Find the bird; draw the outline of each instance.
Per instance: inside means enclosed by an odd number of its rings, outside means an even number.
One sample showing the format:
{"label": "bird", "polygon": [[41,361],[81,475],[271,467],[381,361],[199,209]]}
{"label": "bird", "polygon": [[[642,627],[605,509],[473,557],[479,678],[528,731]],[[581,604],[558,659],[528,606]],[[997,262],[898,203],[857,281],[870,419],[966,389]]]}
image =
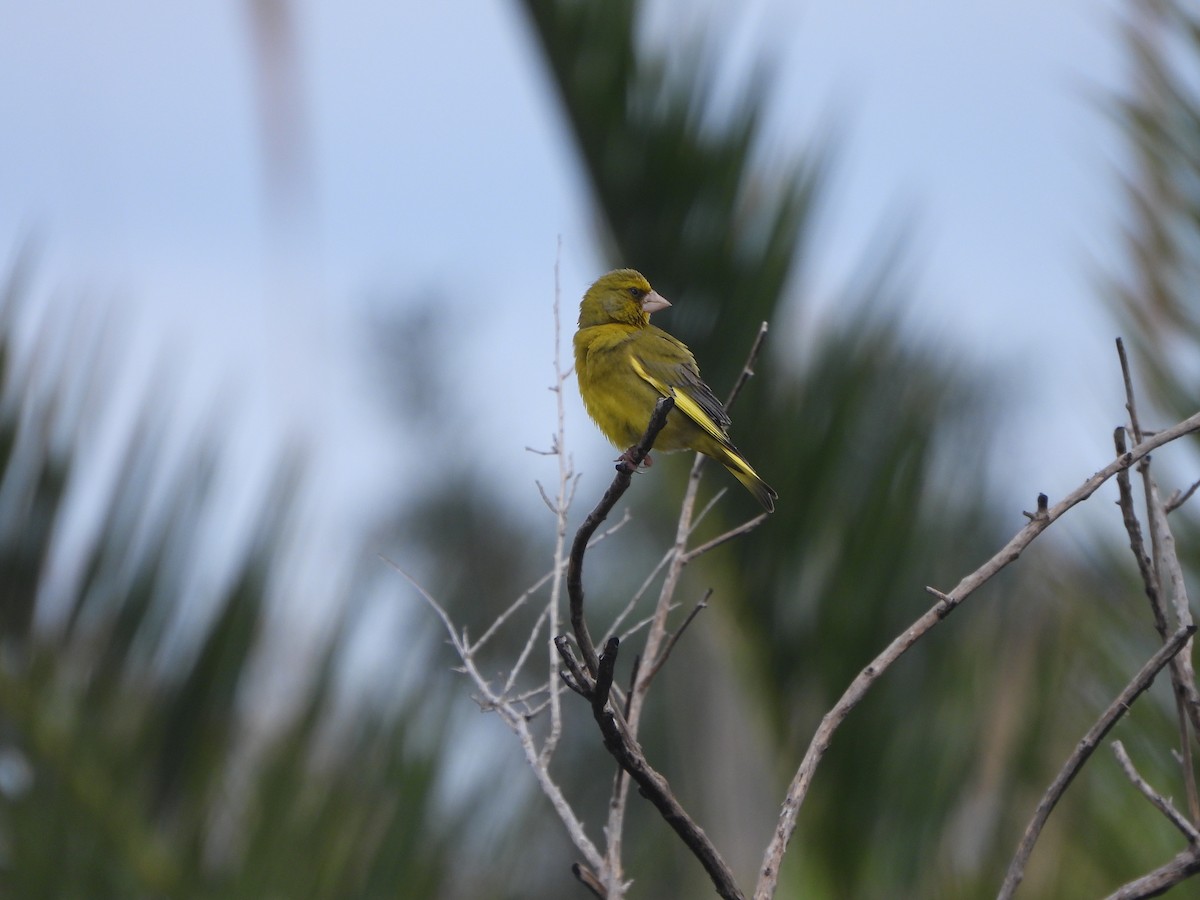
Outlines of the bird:
{"label": "bird", "polygon": [[573,340],[576,376],[584,407],[599,429],[618,449],[628,448],[619,459],[629,461],[629,454],[646,430],[659,397],[672,397],[676,403],[653,447],[663,453],[693,449],[719,462],[756,498],[766,511],[773,512],[778,494],[763,480],[727,436],[731,418],[701,376],[695,358],[686,345],[662,329],[650,324],[650,315],[671,306],[637,270],[619,268],[598,278],[582,297],[577,330]]}

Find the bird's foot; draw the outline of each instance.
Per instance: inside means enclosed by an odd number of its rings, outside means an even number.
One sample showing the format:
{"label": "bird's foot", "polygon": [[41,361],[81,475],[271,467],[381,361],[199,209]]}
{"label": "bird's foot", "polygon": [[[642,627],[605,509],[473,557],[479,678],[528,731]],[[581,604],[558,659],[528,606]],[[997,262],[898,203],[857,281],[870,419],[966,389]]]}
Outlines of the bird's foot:
{"label": "bird's foot", "polygon": [[[617,470],[627,472],[631,474],[637,470],[634,460],[634,452],[637,447],[631,447],[625,451],[615,460]],[[651,456],[647,453],[642,462],[642,467],[647,468],[652,467],[652,461]]]}

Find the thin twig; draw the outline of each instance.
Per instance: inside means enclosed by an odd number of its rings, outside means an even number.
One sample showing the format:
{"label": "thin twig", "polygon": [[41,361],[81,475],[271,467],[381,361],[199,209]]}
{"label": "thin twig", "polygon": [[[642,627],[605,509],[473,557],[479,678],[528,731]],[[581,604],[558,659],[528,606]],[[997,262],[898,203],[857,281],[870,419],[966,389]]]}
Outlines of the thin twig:
{"label": "thin twig", "polygon": [[[601,640],[602,644],[617,631],[645,594],[659,573],[669,563],[674,548],[667,550],[644,579],[625,606],[617,615]],[[629,634],[641,627],[641,622],[620,636],[623,642],[628,638]]]}
{"label": "thin twig", "polygon": [[[1155,627],[1162,641],[1167,638],[1168,628],[1161,599],[1157,575],[1146,549],[1141,527],[1135,511],[1132,489],[1128,470],[1122,470],[1115,475],[1119,494],[1118,502],[1129,541],[1142,578],[1144,591],[1149,602]],[[1118,457],[1127,451],[1124,427],[1118,427],[1114,432],[1114,444]]]}
{"label": "thin twig", "polygon": [[[648,629],[655,621],[655,615],[651,614],[636,622],[625,631],[618,636],[622,643],[626,643],[631,637],[644,629]],[[673,612],[677,608],[677,604],[672,603],[669,608],[669,612]],[[636,685],[636,681],[632,681],[630,685]],[[609,635],[605,638],[610,637],[613,635]]]}
{"label": "thin twig", "polygon": [[1184,505],[1195,493],[1200,486],[1200,479],[1190,485],[1185,491],[1181,492],[1176,489],[1164,504],[1165,511],[1169,514]]}
{"label": "thin twig", "polygon": [[583,823],[576,815],[558,785],[550,776],[548,767],[540,764],[540,755],[528,721],[493,691],[488,682],[477,669],[469,649],[459,636],[447,612],[410,574],[393,561],[385,557],[384,561],[402,576],[424,600],[443,623],[452,645],[463,663],[462,670],[474,683],[476,688],[492,706],[497,714],[517,737],[526,759],[542,791],[549,800],[573,844],[593,870],[603,869],[604,857],[587,836]]}
{"label": "thin twig", "polygon": [[886,669],[976,590],[1017,558],[1032,541],[1071,508],[1087,499],[1106,481],[1118,472],[1129,468],[1157,448],[1200,429],[1199,412],[1184,420],[1148,438],[1098,471],[1053,507],[1039,503],[1039,509],[1025,526],[997,553],[979,568],[961,580],[949,594],[933,591],[939,601],[896,638],[858,674],[834,706],[824,716],[788,789],[772,839],[765,852],[755,896],[756,900],[767,900],[774,895],[784,852],[795,830],[799,810],[807,794],[812,778],[838,727]]}
{"label": "thin twig", "polygon": [[1200,845],[1200,831],[1181,813],[1177,810],[1169,799],[1162,796],[1137,772],[1121,741],[1117,740],[1111,746],[1118,762],[1127,777],[1139,792],[1166,817],[1171,824],[1179,830],[1193,847]]}
{"label": "thin twig", "polygon": [[744,386],[754,374],[754,367],[764,342],[768,329],[768,323],[763,320],[749,351],[746,361],[727,398],[725,404],[726,412],[733,405]]}
{"label": "thin twig", "polygon": [[[564,388],[567,376],[562,367],[561,350],[561,302],[560,265],[562,240],[560,235],[557,242],[554,272],[554,299],[553,304],[555,396],[556,400],[556,430],[553,445],[557,451],[559,482],[556,503],[551,507],[556,519],[553,565],[554,576],[544,615],[548,620],[548,633],[552,638],[558,633],[562,590],[562,578],[569,510],[574,493],[573,463],[565,451],[565,417]],[[561,683],[556,677],[558,654],[551,640],[548,650],[548,683],[550,694],[551,724],[539,755],[539,763],[547,768],[562,734],[561,697]],[[538,633],[540,617],[533,633]]]}
{"label": "thin twig", "polygon": [[[496,618],[481,637],[467,648],[473,654],[478,652],[500,629],[540,588],[555,577],[556,573],[561,573],[566,566],[566,560],[562,560],[558,565],[542,575]],[[627,510],[622,518],[603,531],[595,535],[588,545],[589,550],[618,531],[632,519]],[[387,558],[380,556],[385,563]]]}
{"label": "thin twig", "polygon": [[[550,608],[544,608],[537,617],[528,637],[512,668],[501,692],[502,697],[508,695],[513,688],[520,673],[535,647],[542,630],[542,625],[551,614]],[[552,677],[549,681],[552,691],[557,690],[556,682]],[[553,635],[553,629],[549,632]]]}
{"label": "thin twig", "polygon": [[1106,734],[1128,710],[1133,701],[1151,685],[1159,671],[1186,645],[1195,630],[1194,624],[1178,630],[1157,650],[1081,739],[1040,801],[1009,866],[997,900],[1007,900],[1012,897],[1023,878],[1026,864],[1048,816],[1072,780]]}
{"label": "thin twig", "polygon": [[769,519],[771,514],[763,512],[753,518],[683,554],[682,564],[687,565],[700,556],[733,539],[751,531]]}
{"label": "thin twig", "polygon": [[1115,342],[1121,368],[1126,398],[1126,408],[1130,417],[1131,432],[1136,443],[1141,443],[1144,437],[1138,418],[1130,366],[1122,338],[1118,337]]}
{"label": "thin twig", "polygon": [[707,607],[707,603],[713,592],[709,587],[702,598],[696,605],[677,629],[669,635],[666,645],[654,663],[644,679],[644,683],[648,686],[650,682],[666,662],[670,654],[684,632],[701,611]]}

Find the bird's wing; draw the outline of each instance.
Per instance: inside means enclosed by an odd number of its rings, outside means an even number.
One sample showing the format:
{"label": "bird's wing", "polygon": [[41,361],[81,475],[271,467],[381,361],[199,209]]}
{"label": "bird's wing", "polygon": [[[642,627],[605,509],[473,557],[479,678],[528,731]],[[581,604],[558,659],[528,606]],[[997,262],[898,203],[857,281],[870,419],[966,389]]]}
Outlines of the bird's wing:
{"label": "bird's wing", "polygon": [[702,381],[694,358],[685,345],[659,329],[647,329],[640,332],[631,353],[632,365],[637,374],[664,396],[673,396],[678,408],[721,443],[728,442],[726,430],[730,423],[729,417],[711,389]]}

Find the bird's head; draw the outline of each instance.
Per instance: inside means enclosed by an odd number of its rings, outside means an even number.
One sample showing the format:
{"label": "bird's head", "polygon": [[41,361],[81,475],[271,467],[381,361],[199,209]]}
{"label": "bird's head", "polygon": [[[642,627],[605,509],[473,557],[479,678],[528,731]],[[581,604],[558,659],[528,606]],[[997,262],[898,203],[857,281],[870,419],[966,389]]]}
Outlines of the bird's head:
{"label": "bird's head", "polygon": [[608,273],[600,278],[587,290],[581,303],[579,322],[581,328],[605,324],[620,323],[642,327],[648,324],[650,313],[669,307],[671,304],[654,290],[644,276],[632,269],[619,269]]}

